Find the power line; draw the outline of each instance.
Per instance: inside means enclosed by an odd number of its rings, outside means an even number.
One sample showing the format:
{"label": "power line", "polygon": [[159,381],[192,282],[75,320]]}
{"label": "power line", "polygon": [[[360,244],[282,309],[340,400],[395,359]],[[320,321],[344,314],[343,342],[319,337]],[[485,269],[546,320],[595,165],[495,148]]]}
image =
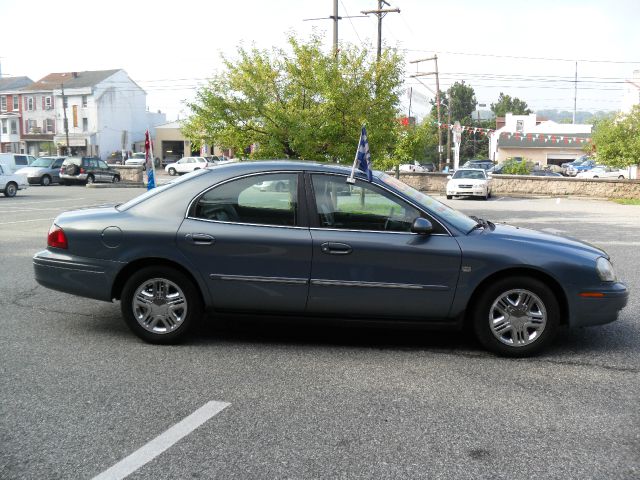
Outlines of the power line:
{"label": "power line", "polygon": [[[600,63],[623,64],[640,64],[640,61],[605,60],[601,59],[568,59],[564,58],[542,57],[523,56],[511,55],[504,55],[484,53],[459,52],[443,51],[438,51],[438,53],[443,54],[473,56],[498,58],[515,59],[530,60],[547,61],[570,62]],[[436,50],[414,49],[402,49],[403,51],[410,52],[434,53]]]}

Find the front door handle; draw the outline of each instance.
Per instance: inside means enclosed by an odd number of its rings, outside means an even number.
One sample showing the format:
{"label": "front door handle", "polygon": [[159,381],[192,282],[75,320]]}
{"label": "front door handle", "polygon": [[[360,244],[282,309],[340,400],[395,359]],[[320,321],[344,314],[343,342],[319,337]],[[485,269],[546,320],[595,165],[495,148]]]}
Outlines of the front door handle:
{"label": "front door handle", "polygon": [[196,245],[211,245],[215,242],[215,238],[211,235],[199,233],[192,234],[186,234],[185,237],[186,240]]}
{"label": "front door handle", "polygon": [[326,242],[321,245],[321,249],[322,253],[337,255],[346,255],[352,253],[352,247],[348,244],[333,242]]}

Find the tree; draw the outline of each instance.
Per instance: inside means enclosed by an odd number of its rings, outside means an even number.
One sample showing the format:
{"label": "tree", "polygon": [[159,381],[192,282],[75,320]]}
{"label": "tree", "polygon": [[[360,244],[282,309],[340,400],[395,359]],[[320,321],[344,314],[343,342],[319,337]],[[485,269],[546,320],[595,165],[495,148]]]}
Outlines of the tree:
{"label": "tree", "polygon": [[516,97],[512,97],[501,92],[499,95],[497,103],[491,103],[491,109],[496,117],[504,117],[508,112],[516,115],[527,115],[533,112],[528,107],[527,103]]}
{"label": "tree", "polygon": [[598,162],[611,166],[619,168],[623,168],[633,165],[640,164],[640,104],[633,107],[630,113],[607,118],[601,120],[596,123],[592,139],[595,146]]}
{"label": "tree", "polygon": [[292,36],[288,38],[288,49],[259,50],[239,48],[235,60],[222,58],[226,73],[215,76],[206,86],[199,89],[194,102],[189,104],[192,114],[182,127],[184,135],[197,145],[204,141],[229,147],[242,151],[250,145],[257,147],[251,155],[254,158],[280,158],[353,161],[361,126],[366,123],[373,162],[391,154],[396,139],[399,110],[399,98],[403,81],[403,59],[395,51],[387,49],[377,63],[369,49],[343,44],[337,59],[332,52],[323,53],[321,38],[314,36],[304,43]]}
{"label": "tree", "polygon": [[[447,123],[449,106],[451,106],[451,123],[458,121],[464,125],[470,125],[473,111],[476,109],[477,103],[474,90],[471,86],[467,85],[463,82],[456,82],[445,92],[440,91],[441,107],[441,118],[443,123]],[[431,115],[437,119],[436,100],[431,101],[432,106]]]}
{"label": "tree", "polygon": [[434,117],[426,117],[422,122],[414,127],[410,127],[399,126],[398,138],[391,160],[386,167],[388,168],[395,165],[417,161],[421,163],[433,162],[434,164],[438,164],[438,154],[437,150],[438,142],[438,129]]}

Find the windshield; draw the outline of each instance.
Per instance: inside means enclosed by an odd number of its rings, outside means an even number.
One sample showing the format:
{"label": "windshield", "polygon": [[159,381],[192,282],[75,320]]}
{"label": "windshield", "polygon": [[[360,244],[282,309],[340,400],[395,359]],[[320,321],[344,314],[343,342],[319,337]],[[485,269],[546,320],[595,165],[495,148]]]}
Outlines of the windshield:
{"label": "windshield", "polygon": [[485,179],[485,175],[483,171],[477,170],[457,170],[452,177],[454,179],[476,179],[481,180]]}
{"label": "windshield", "polygon": [[150,190],[138,196],[123,204],[116,206],[119,211],[124,211],[159,193],[185,181],[190,180],[198,176],[209,172],[205,169],[200,169],[177,178],[168,183]]}
{"label": "windshield", "polygon": [[49,167],[54,160],[53,158],[43,157],[41,157],[32,162],[30,166],[33,167]]}
{"label": "windshield", "polygon": [[426,211],[446,221],[462,232],[467,232],[475,226],[477,222],[464,214],[411,187],[392,176],[383,173],[379,178],[383,183],[402,193],[415,202],[418,206],[422,206]]}

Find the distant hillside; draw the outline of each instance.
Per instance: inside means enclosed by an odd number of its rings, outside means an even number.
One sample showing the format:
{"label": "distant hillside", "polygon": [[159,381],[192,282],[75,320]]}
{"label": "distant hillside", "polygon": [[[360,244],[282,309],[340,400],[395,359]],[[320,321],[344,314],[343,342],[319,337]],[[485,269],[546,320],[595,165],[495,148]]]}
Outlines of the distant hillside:
{"label": "distant hillside", "polygon": [[[539,119],[542,117],[560,123],[572,123],[573,113],[572,111],[549,109],[547,110],[537,110],[536,113]],[[576,111],[576,123],[587,124],[593,123],[594,121],[610,115],[616,112],[611,111],[599,111],[595,112],[581,111]]]}

